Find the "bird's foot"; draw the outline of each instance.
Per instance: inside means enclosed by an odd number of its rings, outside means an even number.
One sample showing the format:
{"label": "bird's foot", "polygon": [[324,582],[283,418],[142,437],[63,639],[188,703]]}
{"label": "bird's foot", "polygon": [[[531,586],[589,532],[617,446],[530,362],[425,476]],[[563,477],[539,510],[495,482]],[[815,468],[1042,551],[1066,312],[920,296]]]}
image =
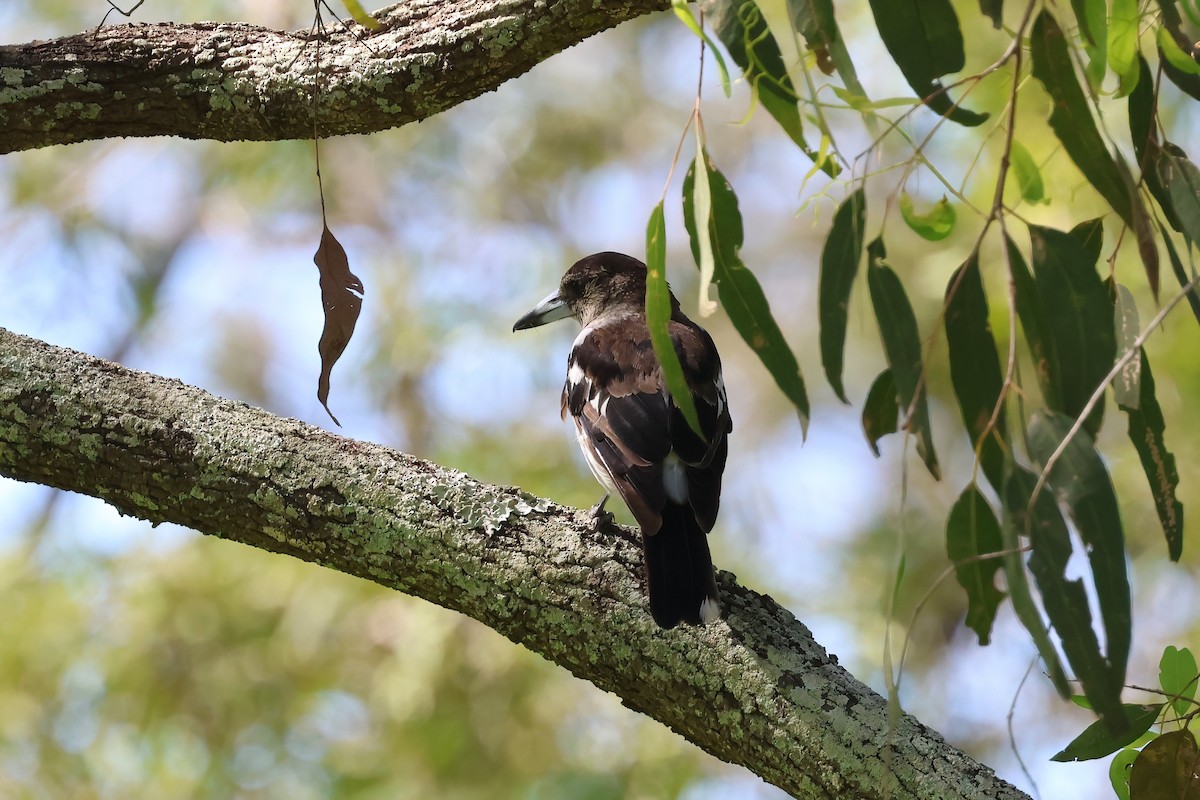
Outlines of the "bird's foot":
{"label": "bird's foot", "polygon": [[615,524],[614,515],[605,509],[605,505],[610,495],[607,493],[590,509],[591,523],[592,530],[596,532],[602,532]]}

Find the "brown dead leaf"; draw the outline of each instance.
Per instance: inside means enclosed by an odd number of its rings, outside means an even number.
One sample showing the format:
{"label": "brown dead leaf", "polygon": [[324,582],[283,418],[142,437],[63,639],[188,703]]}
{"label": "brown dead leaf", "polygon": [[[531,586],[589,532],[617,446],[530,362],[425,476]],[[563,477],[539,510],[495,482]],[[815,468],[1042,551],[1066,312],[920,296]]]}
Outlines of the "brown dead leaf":
{"label": "brown dead leaf", "polygon": [[350,271],[346,251],[325,224],[314,260],[320,274],[320,284],[325,323],[319,343],[321,367],[317,396],[331,418],[340,428],[340,423],[329,408],[330,375],[333,367],[350,341],[361,309],[364,292],[363,282]]}

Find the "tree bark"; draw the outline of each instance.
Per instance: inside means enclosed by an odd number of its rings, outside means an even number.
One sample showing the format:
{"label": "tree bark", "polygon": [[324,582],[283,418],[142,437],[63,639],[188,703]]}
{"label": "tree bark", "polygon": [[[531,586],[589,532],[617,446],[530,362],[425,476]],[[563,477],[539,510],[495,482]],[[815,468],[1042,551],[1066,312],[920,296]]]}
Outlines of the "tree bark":
{"label": "tree bark", "polygon": [[383,26],[376,31],[330,24],[321,40],[308,32],[286,33],[245,24],[220,23],[119,25],[49,41],[0,46],[0,153],[104,138],[170,135],[196,139],[232,140],[276,140],[375,132],[418,121],[494,89],[556,53],[618,23],[670,5],[666,0],[622,0],[602,3],[580,0],[410,0],[376,13]]}
{"label": "tree bark", "polygon": [[837,665],[790,612],[721,572],[723,620],[709,626],[659,631],[647,612],[636,532],[623,528],[594,533],[586,512],[561,507],[511,487],[493,486],[378,445],[355,441],[163,378],[0,330],[0,475],[99,497],[124,513],[154,523],[172,521],[198,531],[325,565],[465,613],[660,721],[723,761],[740,764],[799,798],[1016,798],[1025,796],[906,714],[890,720],[886,701]]}

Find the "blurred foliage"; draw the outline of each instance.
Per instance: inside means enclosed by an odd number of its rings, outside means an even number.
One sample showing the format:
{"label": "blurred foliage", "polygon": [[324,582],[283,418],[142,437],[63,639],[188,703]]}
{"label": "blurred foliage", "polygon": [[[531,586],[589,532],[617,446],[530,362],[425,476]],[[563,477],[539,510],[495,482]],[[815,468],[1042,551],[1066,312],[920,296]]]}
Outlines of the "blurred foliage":
{"label": "blurred foliage", "polygon": [[[0,482],[0,591],[10,612],[0,616],[0,797],[773,797],[776,793],[469,620],[338,574],[234,545],[116,519],[101,503]],[[625,25],[548,61],[517,82],[417,126],[323,143],[322,164],[331,222],[367,288],[362,320],[334,378],[343,431],[581,507],[598,494],[557,414],[569,329],[510,339],[510,323],[580,255],[609,248],[636,253],[693,103],[697,41],[670,13]],[[1034,652],[1006,604],[985,650],[962,624],[968,608],[944,553],[945,517],[972,471],[973,453],[961,429],[938,320],[948,279],[966,258],[991,199],[1002,129],[985,122],[980,140],[946,129],[926,155],[960,192],[956,225],[934,250],[874,193],[871,214],[887,214],[888,265],[902,280],[927,349],[926,389],[943,482],[913,468],[903,435],[883,438],[876,462],[859,427],[859,405],[886,362],[865,285],[849,297],[843,383],[854,408],[842,407],[823,380],[808,385],[813,421],[805,444],[791,407],[721,313],[703,320],[721,347],[735,425],[721,520],[711,539],[717,564],[790,606],[854,674],[881,689],[885,632],[903,653],[903,707],[1026,788],[1008,745],[1004,719]],[[313,254],[320,231],[311,143],[234,144],[152,140],[113,141],[18,154],[0,162],[1,321],[16,330],[165,374],[320,425],[326,421],[315,396],[321,316]],[[737,191],[746,237],[738,257],[754,272],[803,371],[818,375],[817,276],[819,253],[845,182],[822,177],[761,109],[752,114],[744,82],[722,99],[710,60],[706,75],[707,150]],[[1111,419],[1099,439],[1119,494],[1132,563],[1136,625],[1130,676],[1154,676],[1163,647],[1195,639],[1198,549],[1185,543],[1183,563],[1170,566],[1137,454]],[[1008,200],[1033,221],[1065,229],[1105,211],[1051,135],[1043,90],[1032,83],[1016,120],[1024,153],[1040,171],[1044,197],[1013,180]],[[1108,785],[1105,769],[1044,763],[1091,720],[1088,712],[1052,704],[1052,688],[1031,678],[1013,718],[1019,747],[1046,796],[1086,796]],[[1194,321],[1178,313],[1147,344],[1172,447],[1180,465],[1200,463],[1200,434],[1186,422],[1200,388]],[[134,21],[224,19],[299,30],[312,22],[306,2],[146,2]],[[38,0],[0,8],[0,26],[14,43],[91,29],[108,4]],[[902,75],[865,66],[888,59],[866,12],[840,3],[838,21],[872,98],[911,95]],[[670,281],[690,314],[699,293],[675,192],[665,206]],[[934,117],[916,114],[876,150],[872,171],[897,179]],[[999,253],[983,251],[979,263],[997,341],[1010,336],[1005,268]],[[969,1],[956,4],[967,40],[966,71],[986,68],[985,48],[1008,41]],[[821,109],[848,160],[871,143],[856,109]],[[1158,116],[1181,146],[1200,153],[1200,144],[1167,88]],[[946,189],[924,166],[905,178],[916,209],[933,208]],[[1009,86],[993,76],[969,92],[970,109],[1001,108]],[[1126,244],[1112,265],[1118,276],[1141,276],[1137,254]],[[1154,304],[1143,281],[1126,280],[1147,320]],[[1180,498],[1197,509],[1200,493],[1185,471]],[[906,565],[894,607],[887,611],[900,553]],[[1021,375],[1036,374],[1023,348],[1017,350]],[[1034,379],[1015,403],[1038,403]]]}

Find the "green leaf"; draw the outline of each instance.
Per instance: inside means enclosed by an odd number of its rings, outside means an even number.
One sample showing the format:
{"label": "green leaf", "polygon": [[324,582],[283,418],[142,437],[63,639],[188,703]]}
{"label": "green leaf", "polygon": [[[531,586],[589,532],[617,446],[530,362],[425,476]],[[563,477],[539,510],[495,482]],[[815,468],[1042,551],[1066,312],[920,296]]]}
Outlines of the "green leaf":
{"label": "green leaf", "polygon": [[855,68],[836,22],[832,0],[786,0],[794,29],[802,35],[809,48],[817,55],[818,64],[830,62],[841,76],[846,88],[853,94],[865,98],[866,93],[858,79]]}
{"label": "green leaf", "polygon": [[1187,54],[1182,49],[1168,30],[1164,27],[1158,29],[1156,40],[1160,54],[1170,65],[1180,72],[1187,75],[1200,76],[1200,65]]}
{"label": "green leaf", "polygon": [[[1112,322],[1111,302],[1096,270],[1086,239],[1054,229],[1029,225],[1036,287],[1043,308],[1054,309],[1054,313],[1045,315],[1046,332],[1053,341],[1054,358],[1049,366],[1055,372],[1062,394],[1062,407],[1054,409],[1073,417],[1080,414],[1095,390],[1104,381],[1114,362],[1116,348]],[[1094,433],[1099,430],[1103,416],[1103,397],[1087,419],[1087,431]]]}
{"label": "green leaf", "polygon": [[940,472],[933,444],[921,353],[921,345],[916,319],[904,289],[895,273],[885,264],[886,253],[882,239],[877,237],[868,247],[868,286],[883,345],[895,384],[901,409],[908,416],[905,425],[915,435],[917,451],[934,479],[940,479]]}
{"label": "green leaf", "polygon": [[721,53],[709,36],[701,27],[688,8],[686,0],[672,0],[672,7],[675,14],[696,36],[706,43],[713,55],[717,65],[721,85],[726,98],[731,96],[731,82],[727,66]]}
{"label": "green leaf", "polygon": [[1195,657],[1187,647],[1180,649],[1167,645],[1160,660],[1159,683],[1164,693],[1174,698],[1170,703],[1177,716],[1182,717],[1195,708],[1190,701],[1195,698],[1197,690],[1197,682],[1200,675]]}
{"label": "green leaf", "polygon": [[1153,79],[1145,59],[1138,55],[1139,80],[1128,101],[1128,115],[1131,138],[1144,181],[1174,230],[1182,232],[1182,228],[1167,191],[1159,178],[1156,166],[1164,148],[1169,150],[1175,147],[1169,143],[1159,144],[1155,115],[1157,106]]}
{"label": "green leaf", "polygon": [[1200,169],[1185,156],[1175,154],[1166,148],[1158,149],[1154,167],[1159,180],[1168,193],[1171,206],[1180,224],[1182,232],[1194,244],[1200,244]]}
{"label": "green leaf", "polygon": [[1143,749],[1133,764],[1129,777],[1130,797],[1140,800],[1176,799],[1183,800],[1194,799],[1200,789],[1200,755],[1194,735],[1190,730],[1177,730],[1161,735]]}
{"label": "green leaf", "polygon": [[1022,197],[1025,201],[1033,204],[1048,203],[1049,199],[1045,197],[1044,185],[1039,167],[1028,151],[1018,140],[1013,139],[1010,154],[1010,164]]}
{"label": "green leaf", "polygon": [[1176,495],[1179,479],[1174,456],[1167,448],[1164,437],[1165,422],[1155,394],[1155,383],[1145,351],[1142,349],[1138,359],[1140,364],[1139,399],[1136,408],[1125,408],[1129,423],[1128,434],[1137,452],[1151,489],[1158,517],[1163,528],[1171,560],[1178,561],[1182,553],[1184,522],[1184,508]]}
{"label": "green leaf", "polygon": [[761,11],[753,0],[703,0],[700,4],[718,37],[725,46],[733,59],[742,69],[747,82],[763,107],[772,115],[796,145],[832,178],[840,171],[833,159],[823,158],[807,144],[803,132],[802,118],[797,105],[798,96],[787,70],[777,42],[772,35]]}
{"label": "green leaf", "polygon": [[[798,362],[771,312],[767,298],[754,275],[742,262],[738,252],[743,242],[743,225],[736,195],[726,178],[715,166],[707,152],[702,149],[701,154],[705,167],[702,173],[710,191],[711,209],[707,227],[714,263],[714,278],[721,300],[734,327],[759,358],[785,396],[796,406],[804,436],[811,412],[805,386]],[[685,224],[698,266],[701,261],[699,211],[693,199],[696,195],[693,187],[700,183],[694,161],[684,180],[683,192]]]}
{"label": "green leaf", "polygon": [[665,263],[666,244],[663,202],[659,201],[648,220],[646,240],[647,267],[646,316],[654,352],[660,363],[664,380],[673,400],[694,432],[704,439],[694,402],[669,330],[669,323],[672,311],[669,290],[666,278]]}
{"label": "green leaf", "polygon": [[915,210],[911,196],[902,191],[899,200],[899,206],[903,219],[910,228],[924,239],[931,241],[941,241],[951,234],[956,221],[956,212],[944,195],[928,212],[920,213]]}
{"label": "green leaf", "polygon": [[1139,80],[1138,53],[1139,13],[1137,0],[1112,0],[1112,7],[1109,21],[1107,57],[1109,65],[1120,80],[1118,89],[1114,96],[1118,98],[1126,96],[1132,92]]}
{"label": "green leaf", "polygon": [[[1129,289],[1122,285],[1117,284],[1114,308],[1114,327],[1116,332],[1117,352],[1118,358],[1134,348],[1140,329],[1139,316],[1135,301]],[[1140,394],[1141,360],[1136,357],[1129,359],[1113,381],[1114,396],[1118,406],[1128,410],[1135,410],[1139,407]]]}
{"label": "green leaf", "polygon": [[981,278],[977,253],[973,252],[950,278],[945,295],[945,326],[952,385],[959,404],[964,424],[989,482],[998,490],[1003,484],[1004,460],[1008,437],[1006,415],[1002,407],[996,417],[995,429],[989,429],[989,423],[999,404],[1003,380],[997,346],[988,321],[988,305]]}
{"label": "green leaf", "polygon": [[980,9],[983,14],[991,19],[994,28],[998,30],[1002,27],[1003,7],[1003,0],[979,0]]}
{"label": "green leaf", "polygon": [[847,328],[849,299],[863,250],[866,202],[864,190],[860,188],[844,200],[835,213],[832,225],[821,254],[818,294],[819,298],[819,334],[822,363],[829,382],[835,393],[843,402],[849,403],[843,385],[844,348]]}
{"label": "green leaf", "polygon": [[1132,743],[1154,723],[1164,704],[1124,704],[1123,708],[1129,723],[1116,736],[1100,721],[1093,723],[1061,751],[1052,757],[1051,761],[1062,762],[1082,761],[1102,758]]}
{"label": "green leaf", "polygon": [[1059,411],[1062,407],[1062,391],[1053,339],[1048,329],[1048,323],[1036,285],[1024,259],[1014,243],[1006,237],[1006,250],[1011,268],[1011,276],[1015,293],[1015,302],[1017,311],[1034,366],[1036,376],[1046,405]]}
{"label": "green leaf", "polygon": [[1071,4],[1080,28],[1082,46],[1088,57],[1088,62],[1084,71],[1093,96],[1100,88],[1106,73],[1108,37],[1106,31],[1108,21],[1106,0],[1071,0]]}
{"label": "green leaf", "polygon": [[[1053,499],[1045,494],[1039,497],[1032,513],[1028,510],[1030,494],[1037,478],[1026,469],[1010,461],[1002,494],[1004,506],[1004,565],[1006,582],[1014,610],[1033,640],[1047,673],[1060,696],[1067,699],[1071,691],[1057,651],[1034,601],[1023,559],[1019,534],[1027,535],[1038,547],[1044,548],[1046,538],[1056,543],[1060,537],[1069,553],[1070,546],[1066,526]],[[1043,570],[1036,575],[1048,616],[1053,612],[1061,614],[1063,596],[1055,591],[1062,589],[1061,570],[1056,577],[1052,571]],[[1031,557],[1030,568],[1044,566]],[[1085,629],[1091,631],[1090,624]]]}
{"label": "green leaf", "polygon": [[359,24],[371,30],[375,30],[382,26],[380,22],[364,9],[359,0],[342,0],[350,16]]}
{"label": "green leaf", "polygon": [[999,557],[984,559],[980,557],[997,553],[1003,549],[1003,544],[1000,527],[991,508],[975,484],[971,484],[964,490],[950,512],[946,532],[947,553],[955,568],[956,578],[968,595],[968,610],[965,623],[978,635],[980,645],[987,646],[998,608],[1005,595],[995,587],[995,573],[1003,566]]}
{"label": "green leaf", "polygon": [[1149,216],[1142,202],[1137,185],[1123,159],[1116,162],[1120,174],[1132,198],[1131,209],[1133,216],[1133,229],[1138,250],[1147,276],[1147,280],[1156,302],[1158,299],[1160,266],[1157,246]]}
{"label": "green leaf", "polygon": [[[716,310],[717,304],[710,298],[710,289],[714,281],[716,262],[713,250],[713,234],[710,222],[713,218],[711,190],[708,169],[695,172],[694,158],[684,182],[684,202],[685,222],[696,263],[700,272],[698,306],[700,316],[708,316]],[[705,153],[700,126],[696,124],[697,154]]]}
{"label": "green leaf", "polygon": [[[1107,470],[1086,430],[1080,429],[1065,446],[1048,475],[1046,485],[1071,517],[1087,554],[1107,645],[1107,656],[1097,660],[1098,651],[1092,651],[1095,636],[1091,629],[1086,597],[1073,597],[1072,607],[1080,600],[1083,607],[1073,607],[1074,626],[1081,630],[1064,631],[1051,615],[1069,660],[1094,707],[1114,732],[1122,729],[1117,705],[1124,682],[1131,635],[1131,604],[1123,532],[1116,497]],[[1030,455],[1040,465],[1044,465],[1063,442],[1073,420],[1061,414],[1043,412],[1034,415],[1028,433]],[[1065,568],[1071,546],[1060,541],[1046,554],[1060,579]],[[1067,639],[1077,635],[1086,648],[1074,657]],[[1037,574],[1032,560],[1040,555],[1036,542],[1030,568]],[[1081,582],[1074,581],[1078,588],[1078,595],[1084,594]]]}
{"label": "green leaf", "polygon": [[1109,773],[1109,779],[1118,800],[1130,800],[1129,775],[1132,764],[1140,754],[1138,750],[1126,748],[1117,753],[1110,764]]}
{"label": "green leaf", "polygon": [[878,458],[881,454],[877,443],[883,436],[896,432],[899,413],[899,408],[895,385],[890,369],[885,369],[876,378],[871,386],[864,404],[862,414],[862,426],[872,452]]}
{"label": "green leaf", "polygon": [[1098,131],[1085,96],[1076,79],[1064,34],[1048,10],[1043,10],[1035,21],[1031,37],[1033,73],[1042,83],[1054,102],[1049,122],[1055,134],[1072,160],[1092,185],[1128,225],[1134,225],[1130,196],[1113,159]]}
{"label": "green leaf", "polygon": [[893,59],[912,88],[933,111],[965,126],[976,126],[985,121],[989,115],[970,111],[954,104],[938,79],[945,75],[960,72],[965,64],[963,41],[958,20],[950,0],[870,0],[870,5],[881,37]]}

